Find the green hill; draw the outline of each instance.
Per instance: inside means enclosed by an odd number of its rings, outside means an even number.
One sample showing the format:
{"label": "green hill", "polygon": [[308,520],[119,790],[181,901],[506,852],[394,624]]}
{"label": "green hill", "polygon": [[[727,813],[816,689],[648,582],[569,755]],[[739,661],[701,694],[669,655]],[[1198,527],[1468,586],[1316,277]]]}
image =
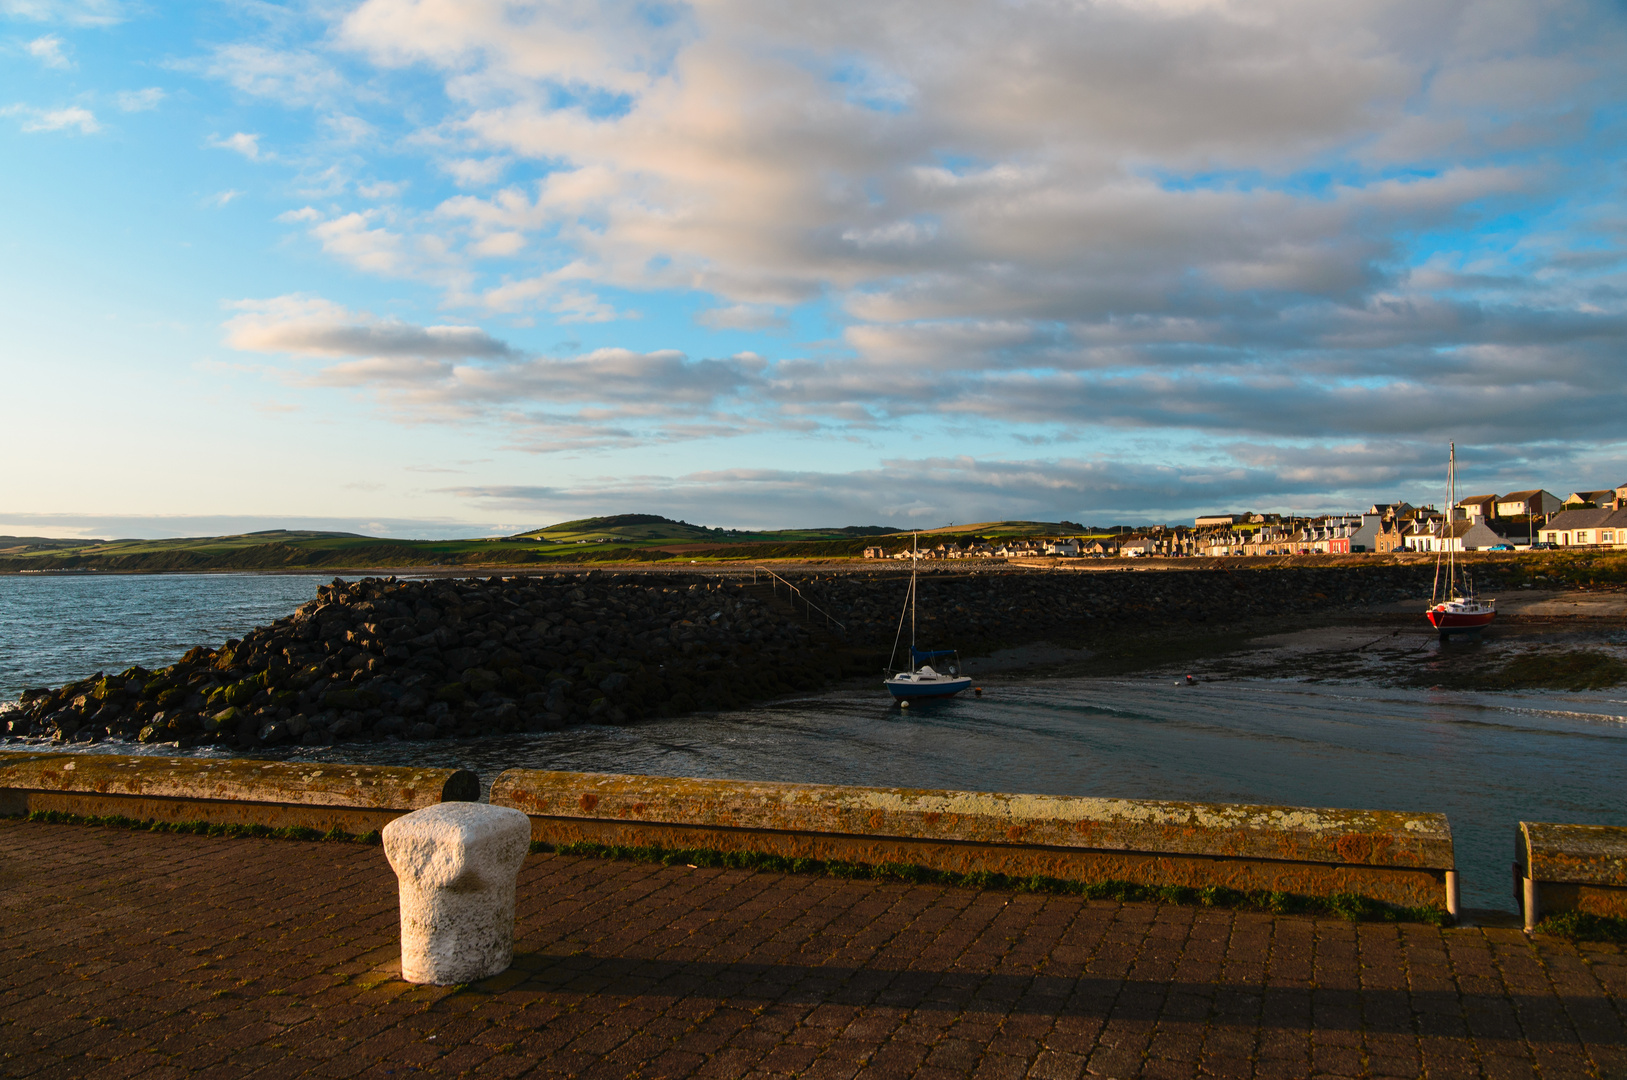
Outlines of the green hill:
{"label": "green hill", "polygon": [[697,561],[858,555],[869,537],[896,533],[885,526],[798,529],[749,532],[703,527],[654,515],[626,514],[569,521],[508,537],[426,541],[379,538],[350,533],[303,530],[270,530],[225,536],[140,540],[51,540],[17,538],[0,548],[0,572],[156,572],[230,570],[315,570],[456,567],[524,568],[556,563],[662,561],[680,556]]}

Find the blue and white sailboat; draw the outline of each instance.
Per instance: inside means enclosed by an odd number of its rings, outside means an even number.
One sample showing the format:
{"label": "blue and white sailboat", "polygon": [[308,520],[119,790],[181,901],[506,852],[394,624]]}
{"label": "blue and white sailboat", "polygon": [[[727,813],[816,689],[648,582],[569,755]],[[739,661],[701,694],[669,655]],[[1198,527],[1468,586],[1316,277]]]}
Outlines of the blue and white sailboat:
{"label": "blue and white sailboat", "polygon": [[[896,700],[923,698],[949,697],[970,688],[972,681],[971,677],[961,674],[958,653],[954,649],[924,650],[916,647],[916,608],[918,557],[918,534],[915,535],[911,577],[905,607],[909,615],[911,634],[909,650],[910,668],[886,678],[884,684]],[[904,612],[901,612],[899,635],[895,637],[894,658],[901,633]],[[948,660],[945,671],[938,670],[933,663]],[[888,670],[892,670],[892,656]]]}

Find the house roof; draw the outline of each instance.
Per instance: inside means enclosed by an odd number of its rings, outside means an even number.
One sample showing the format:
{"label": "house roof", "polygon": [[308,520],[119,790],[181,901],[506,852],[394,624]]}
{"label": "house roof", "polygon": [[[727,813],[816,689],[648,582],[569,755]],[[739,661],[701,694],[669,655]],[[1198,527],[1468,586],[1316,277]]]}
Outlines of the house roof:
{"label": "house roof", "polygon": [[1601,501],[1601,497],[1606,498],[1613,498],[1617,489],[1613,488],[1572,492],[1565,501],[1576,500],[1596,502]]}
{"label": "house roof", "polygon": [[1539,495],[1546,493],[1544,489],[1533,489],[1524,491],[1512,492],[1501,497],[1500,501],[1508,502],[1513,501],[1521,501],[1528,500]]}
{"label": "house roof", "polygon": [[1487,494],[1467,497],[1458,501],[1457,506],[1465,506],[1497,501],[1500,497],[1495,494]]}
{"label": "house roof", "polygon": [[1602,509],[1580,509],[1561,512],[1555,516],[1543,527],[1544,531],[1584,529],[1590,529],[1607,525],[1627,525],[1627,510]]}

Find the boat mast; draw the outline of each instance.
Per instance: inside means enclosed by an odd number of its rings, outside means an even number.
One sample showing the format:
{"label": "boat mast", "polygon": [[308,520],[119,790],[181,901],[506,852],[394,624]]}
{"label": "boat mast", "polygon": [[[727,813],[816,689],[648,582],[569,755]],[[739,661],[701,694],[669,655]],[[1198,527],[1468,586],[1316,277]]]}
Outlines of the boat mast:
{"label": "boat mast", "polygon": [[910,671],[915,669],[914,661],[916,642],[916,579],[919,557],[918,532],[913,535],[912,572],[910,587],[910,609],[911,643]]}
{"label": "boat mast", "polygon": [[1449,491],[1448,500],[1449,514],[1447,532],[1448,554],[1447,599],[1451,600],[1455,598],[1457,592],[1455,574],[1455,547],[1452,543],[1452,534],[1455,530],[1455,442],[1449,442]]}

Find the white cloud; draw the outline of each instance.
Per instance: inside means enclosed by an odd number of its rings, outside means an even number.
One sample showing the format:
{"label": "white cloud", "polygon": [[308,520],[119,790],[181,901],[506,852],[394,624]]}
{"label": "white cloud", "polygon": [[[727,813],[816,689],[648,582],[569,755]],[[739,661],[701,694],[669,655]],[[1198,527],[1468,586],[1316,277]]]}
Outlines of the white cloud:
{"label": "white cloud", "polygon": [[119,0],[0,0],[0,15],[33,21],[92,27],[109,26],[128,19],[127,5]]}
{"label": "white cloud", "polygon": [[318,297],[292,295],[236,303],[239,313],[225,323],[226,343],[239,350],[298,358],[288,376],[306,386],[350,389],[371,395],[392,416],[403,421],[478,421],[502,426],[520,447],[539,452],[731,435],[764,428],[761,421],[724,415],[724,406],[761,387],[766,362],[752,354],[696,361],[675,350],[636,351],[607,347],[565,357],[528,355],[472,325],[422,326],[354,311]]}
{"label": "white cloud", "polygon": [[311,232],[325,250],[362,269],[390,276],[408,276],[414,268],[415,260],[411,259],[402,235],[383,227],[369,228],[369,215],[353,212],[313,226]]}
{"label": "white cloud", "polygon": [[287,211],[277,216],[276,221],[286,223],[314,222],[324,220],[324,214],[309,205],[295,210]]}
{"label": "white cloud", "polygon": [[116,93],[113,97],[118,108],[126,112],[138,112],[154,109],[166,96],[165,91],[157,87],[150,87],[139,90],[124,90]]}
{"label": "white cloud", "polygon": [[22,116],[21,130],[28,133],[62,131],[75,128],[82,134],[94,134],[101,130],[100,126],[92,112],[82,107],[73,106],[56,109],[40,109],[22,105],[13,105],[0,110],[0,115]]}
{"label": "white cloud", "polygon": [[357,184],[356,192],[366,198],[373,199],[392,199],[402,194],[409,185],[403,181],[371,181]]}
{"label": "white cloud", "polygon": [[782,330],[789,327],[789,320],[770,307],[745,304],[738,304],[724,307],[708,309],[700,312],[695,316],[695,321],[704,326],[716,329],[745,330]]}
{"label": "white cloud", "polygon": [[73,65],[63,51],[63,40],[54,34],[50,34],[34,39],[27,44],[27,51],[47,67],[63,69],[69,68]]}
{"label": "white cloud", "polygon": [[366,121],[356,116],[336,113],[323,116],[321,123],[334,139],[347,143],[357,143],[376,135],[376,129]]}
{"label": "white cloud", "polygon": [[217,208],[223,207],[244,194],[241,190],[227,189],[208,197],[207,203]]}
{"label": "white cloud", "polygon": [[231,150],[240,154],[251,161],[258,161],[271,157],[259,147],[260,135],[238,132],[226,137],[211,137],[209,144],[214,147]]}
{"label": "white cloud", "polygon": [[489,185],[499,179],[511,161],[502,155],[481,159],[466,158],[443,161],[440,166],[460,187],[479,187]]}
{"label": "white cloud", "polygon": [[200,68],[204,74],[226,82],[240,92],[291,107],[329,106],[347,90],[345,81],[327,60],[315,52],[302,50],[283,50],[259,44],[238,43],[217,48],[206,62],[184,65],[190,69]]}
{"label": "white cloud", "polygon": [[434,361],[470,357],[507,357],[515,352],[507,345],[475,327],[452,325],[421,327],[350,310],[321,298],[292,294],[265,300],[247,300],[234,305],[243,312],[226,322],[227,342],[234,348],[250,351],[320,357],[409,358]]}

